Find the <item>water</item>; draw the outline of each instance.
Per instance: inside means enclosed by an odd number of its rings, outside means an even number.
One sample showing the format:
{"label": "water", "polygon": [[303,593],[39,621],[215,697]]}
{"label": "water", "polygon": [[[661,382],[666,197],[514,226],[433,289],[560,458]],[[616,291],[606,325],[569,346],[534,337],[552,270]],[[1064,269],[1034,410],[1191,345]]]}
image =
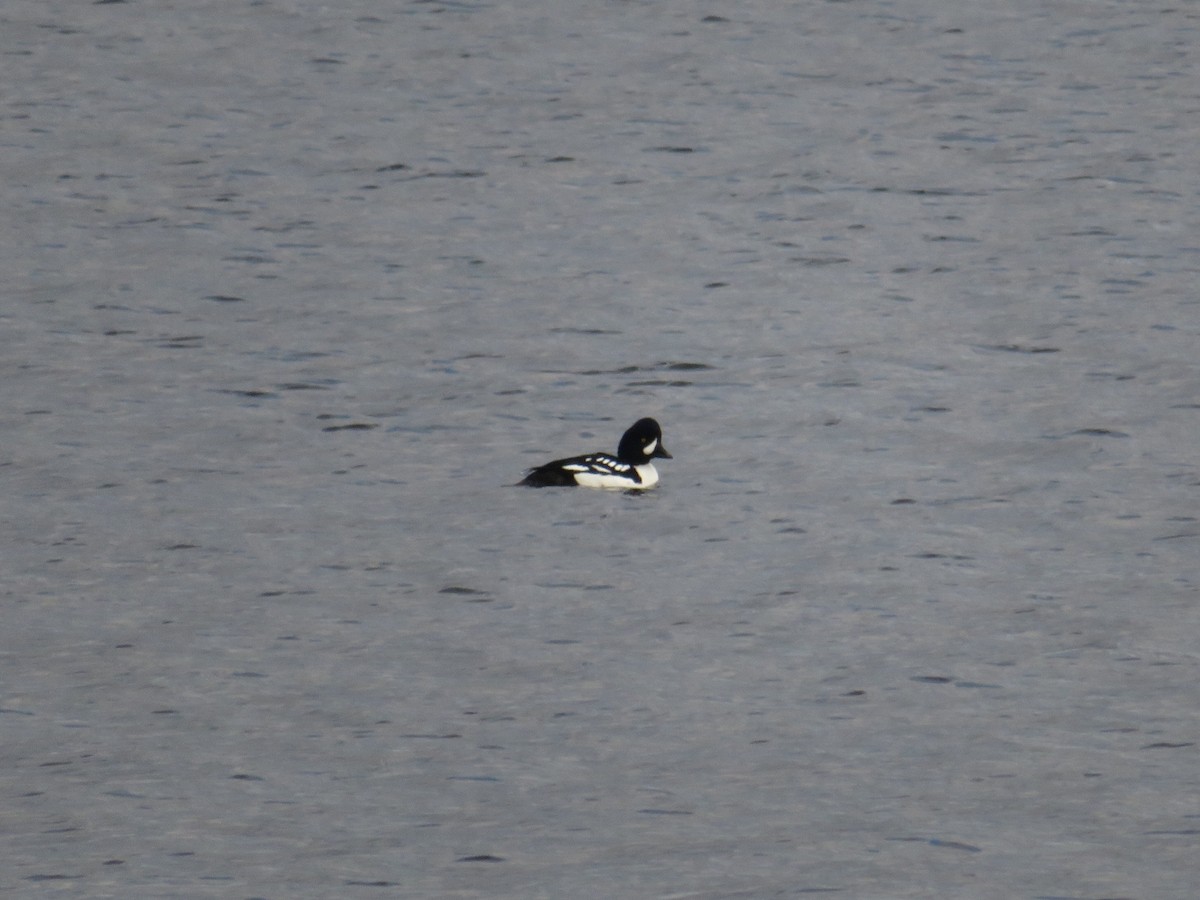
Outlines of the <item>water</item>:
{"label": "water", "polygon": [[[1197,802],[1197,271],[1194,106],[1197,18],[1185,7],[1005,2],[974,10],[915,0],[903,3],[595,4],[566,13],[548,4],[126,4],[8,3],[0,42],[7,65],[3,241],[4,593],[0,885],[11,896],[150,897],[796,897],[1193,897]],[[524,468],[557,455],[607,448],[641,415],[658,417],[673,455],[648,495],[515,489]]]}

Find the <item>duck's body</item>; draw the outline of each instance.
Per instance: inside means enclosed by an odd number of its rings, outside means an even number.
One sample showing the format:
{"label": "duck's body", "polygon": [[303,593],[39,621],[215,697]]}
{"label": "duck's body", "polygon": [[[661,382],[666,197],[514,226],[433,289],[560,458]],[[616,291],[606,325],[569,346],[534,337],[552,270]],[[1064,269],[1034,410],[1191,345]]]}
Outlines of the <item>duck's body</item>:
{"label": "duck's body", "polygon": [[651,461],[654,458],[673,458],[662,445],[661,427],[653,418],[643,418],[630,427],[623,435],[616,455],[600,452],[555,460],[530,470],[520,484],[535,487],[564,486],[579,486],[614,489],[646,489],[658,483],[659,476]]}

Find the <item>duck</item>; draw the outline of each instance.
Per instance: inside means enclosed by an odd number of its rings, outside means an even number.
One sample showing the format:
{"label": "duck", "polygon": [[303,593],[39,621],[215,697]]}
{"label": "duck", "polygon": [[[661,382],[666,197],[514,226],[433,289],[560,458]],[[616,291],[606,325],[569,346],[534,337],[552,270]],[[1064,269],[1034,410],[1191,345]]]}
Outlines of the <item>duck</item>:
{"label": "duck", "polygon": [[663,444],[661,427],[655,419],[647,417],[638,420],[622,435],[616,454],[598,452],[558,459],[530,469],[518,485],[533,487],[579,486],[606,489],[643,490],[655,486],[660,480],[652,459],[673,459]]}

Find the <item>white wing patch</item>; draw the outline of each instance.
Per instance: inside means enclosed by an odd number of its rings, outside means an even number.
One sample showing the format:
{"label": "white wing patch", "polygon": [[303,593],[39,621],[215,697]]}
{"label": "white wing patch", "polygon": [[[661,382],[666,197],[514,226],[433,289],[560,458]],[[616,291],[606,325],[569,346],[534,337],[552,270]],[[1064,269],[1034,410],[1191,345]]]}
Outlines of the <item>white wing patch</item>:
{"label": "white wing patch", "polygon": [[657,473],[652,466],[646,465],[634,467],[608,455],[596,454],[564,465],[563,469],[572,473],[577,484],[586,487],[620,489],[638,489],[650,486],[658,481]]}
{"label": "white wing patch", "polygon": [[597,488],[628,489],[642,487],[637,484],[629,477],[611,474],[591,473],[585,473],[575,475],[577,484],[581,486]]}
{"label": "white wing patch", "polygon": [[552,483],[572,482],[580,486],[621,490],[642,489],[655,485],[659,480],[657,472],[651,464],[635,465],[627,463],[612,455],[604,453],[598,453],[555,461],[554,466],[561,475],[566,477],[561,481]]}

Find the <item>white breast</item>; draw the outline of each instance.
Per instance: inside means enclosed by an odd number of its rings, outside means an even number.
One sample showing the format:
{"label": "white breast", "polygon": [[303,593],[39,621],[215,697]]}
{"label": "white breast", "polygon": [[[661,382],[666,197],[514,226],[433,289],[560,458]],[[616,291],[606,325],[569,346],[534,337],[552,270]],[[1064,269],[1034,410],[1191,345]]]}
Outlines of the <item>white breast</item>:
{"label": "white breast", "polygon": [[650,487],[658,483],[659,477],[655,467],[651,464],[646,464],[635,467],[642,481],[640,487],[645,488]]}

